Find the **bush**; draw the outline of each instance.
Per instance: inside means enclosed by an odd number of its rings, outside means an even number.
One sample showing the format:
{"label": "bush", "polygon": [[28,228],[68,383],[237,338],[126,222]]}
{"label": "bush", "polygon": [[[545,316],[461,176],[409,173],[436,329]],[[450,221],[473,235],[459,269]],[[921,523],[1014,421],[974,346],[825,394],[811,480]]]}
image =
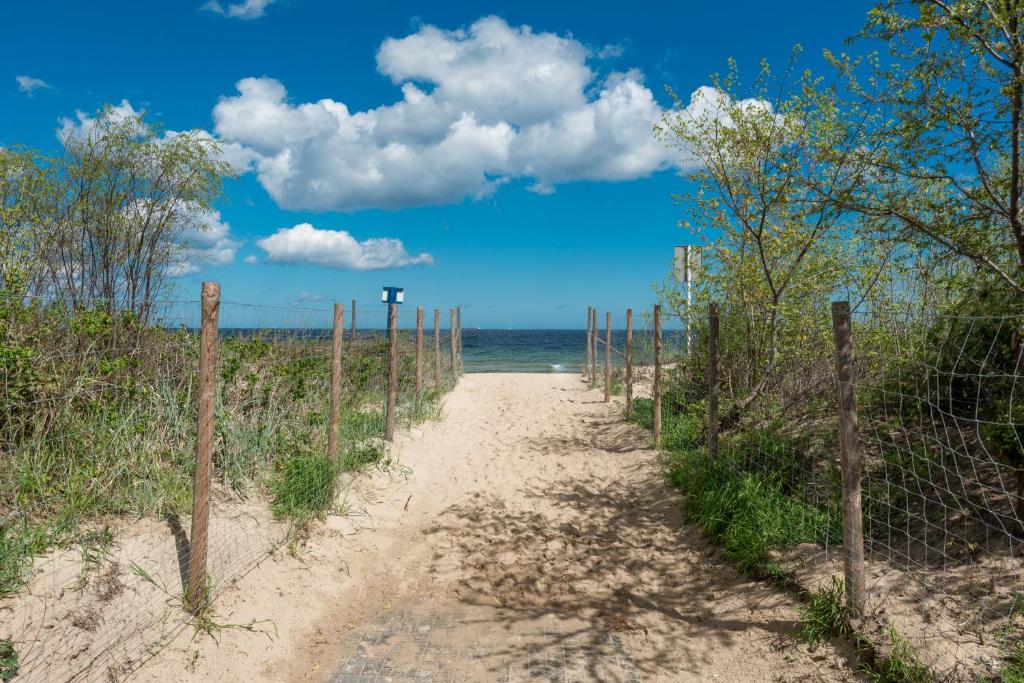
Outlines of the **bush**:
{"label": "bush", "polygon": [[293,456],[280,461],[277,474],[271,485],[273,496],[272,510],[276,516],[300,521],[321,515],[329,509],[334,499],[338,469],[336,463],[326,453],[306,453]]}

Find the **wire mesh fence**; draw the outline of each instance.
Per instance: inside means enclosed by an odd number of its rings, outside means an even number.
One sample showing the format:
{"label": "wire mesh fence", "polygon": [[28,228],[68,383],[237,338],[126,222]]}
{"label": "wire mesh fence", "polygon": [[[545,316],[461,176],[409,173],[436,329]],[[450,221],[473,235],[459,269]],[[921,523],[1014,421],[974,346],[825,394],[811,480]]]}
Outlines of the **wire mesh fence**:
{"label": "wire mesh fence", "polygon": [[[340,508],[345,480],[368,467],[385,465],[390,457],[386,434],[388,394],[394,395],[394,421],[399,430],[438,415],[441,399],[461,374],[460,330],[429,321],[419,335],[410,311],[400,317],[393,337],[385,330],[387,307],[379,304],[357,305],[361,325],[343,320],[341,344],[335,344],[333,309],[218,302],[216,360],[209,377],[215,389],[211,406],[208,494],[197,494],[202,476],[197,438],[203,382],[200,359],[204,352],[200,301],[151,302],[144,311],[123,311],[101,303],[75,309],[42,299],[0,301],[0,396],[0,454],[5,462],[0,478],[0,661],[5,676],[17,674],[19,680],[120,680],[188,625],[199,626],[222,592],[299,533],[310,520]],[[205,560],[196,560],[195,503],[201,497],[208,501]],[[332,364],[340,360],[336,395],[337,453],[331,453]],[[200,568],[199,593],[188,591],[188,576]],[[395,372],[390,371],[389,340],[395,339]]]}
{"label": "wire mesh fence", "polygon": [[[1023,316],[966,317],[887,309],[855,310],[849,324],[854,352],[851,370],[856,402],[850,402],[854,438],[847,449],[842,444],[837,318],[830,317],[827,307],[796,317],[724,306],[716,315],[718,334],[712,339],[708,305],[692,308],[679,333],[664,335],[659,359],[665,375],[653,401],[640,392],[634,406],[637,421],[655,429],[666,452],[669,476],[683,491],[686,516],[722,542],[727,556],[742,568],[819,587],[845,575],[848,598],[855,598],[857,580],[867,587],[862,613],[887,639],[906,638],[941,676],[956,680],[993,674],[1021,610],[1021,543],[1024,535],[1024,410],[1020,405]],[[849,535],[854,528],[863,533],[864,561],[856,557],[857,537]],[[712,388],[716,385],[721,405],[713,411]],[[881,624],[892,625],[901,636],[889,636]],[[657,336],[641,328],[634,337]]]}

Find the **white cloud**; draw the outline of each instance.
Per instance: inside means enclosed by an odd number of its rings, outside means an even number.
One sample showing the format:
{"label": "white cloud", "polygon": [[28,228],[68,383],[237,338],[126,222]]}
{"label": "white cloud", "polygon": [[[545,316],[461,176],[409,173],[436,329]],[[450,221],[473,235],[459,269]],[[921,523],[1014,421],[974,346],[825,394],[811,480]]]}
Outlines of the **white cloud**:
{"label": "white cloud", "polygon": [[50,89],[53,87],[43,80],[26,75],[19,75],[14,78],[18,85],[18,89],[22,92],[27,93],[30,97],[33,96],[36,90],[45,89]]}
{"label": "white cloud", "polygon": [[216,13],[226,17],[237,18],[246,20],[259,18],[263,16],[267,7],[276,0],[244,0],[238,2],[223,4],[218,0],[211,0],[200,7],[202,9]]}
{"label": "white cloud", "polygon": [[260,261],[258,259],[255,255],[249,254],[244,259],[245,264],[256,264]]}
{"label": "white cloud", "polygon": [[351,111],[345,103],[331,99],[295,104],[288,101],[285,86],[272,78],[246,78],[235,84],[239,94],[222,98],[214,108],[215,131],[222,140],[249,150],[261,184],[282,208],[322,210],[390,209],[457,202],[467,197],[483,197],[511,178],[531,178],[537,191],[551,191],[556,184],[581,180],[629,180],[672,166],[673,154],[654,138],[652,129],[664,113],[638,71],[614,74],[600,82],[587,64],[588,48],[572,38],[532,31],[528,26],[512,27],[498,17],[486,17],[464,30],[446,31],[427,25],[405,38],[384,40],[377,53],[378,69],[401,87],[402,100],[363,111]]}
{"label": "white cloud", "polygon": [[326,301],[325,295],[318,293],[314,293],[303,291],[293,300],[292,304],[297,305],[301,303],[318,302]]}
{"label": "white cloud", "polygon": [[[96,123],[96,118],[81,110],[76,110],[75,119],[64,117],[59,118],[58,137],[62,140],[70,138],[83,138],[90,135]],[[110,105],[110,123],[117,123],[139,116],[141,112],[137,111],[127,99],[123,99],[119,105]]]}
{"label": "white cloud", "polygon": [[609,44],[604,46],[599,50],[598,50],[596,55],[599,59],[604,60],[617,58],[623,55],[625,49],[622,44]]}
{"label": "white cloud", "polygon": [[413,257],[408,253],[400,240],[387,238],[374,238],[359,242],[348,231],[319,229],[308,223],[302,223],[290,228],[281,228],[271,236],[256,241],[257,245],[266,252],[268,261],[278,263],[305,264],[327,267],[366,270],[397,268],[422,264],[428,265],[433,264],[433,258],[425,252]]}
{"label": "white cloud", "polygon": [[197,272],[208,266],[223,266],[233,263],[238,249],[242,243],[231,238],[229,224],[222,220],[220,212],[215,210],[195,211],[186,219],[188,224],[181,233],[180,240],[183,249],[180,263],[173,271],[175,275],[185,275]]}

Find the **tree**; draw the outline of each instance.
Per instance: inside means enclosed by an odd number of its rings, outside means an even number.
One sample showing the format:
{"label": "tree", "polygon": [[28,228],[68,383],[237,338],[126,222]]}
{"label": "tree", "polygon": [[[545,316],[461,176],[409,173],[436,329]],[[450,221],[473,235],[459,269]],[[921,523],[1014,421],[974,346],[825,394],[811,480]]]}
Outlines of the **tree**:
{"label": "tree", "polygon": [[222,179],[232,173],[212,138],[196,131],[162,136],[139,115],[124,116],[108,106],[83,130],[71,130],[62,134],[62,153],[48,157],[35,155],[33,164],[25,164],[25,173],[36,179],[17,198],[15,218],[32,223],[32,241],[17,248],[25,262],[32,262],[37,274],[34,292],[77,308],[97,306],[109,312],[131,310],[145,322],[152,304],[180,264],[186,247],[182,239],[189,231],[205,229],[201,216],[222,193]]}
{"label": "tree", "polygon": [[865,60],[852,60],[848,55],[830,56],[864,106],[876,107],[880,115],[872,132],[871,181],[842,205],[861,212],[884,238],[906,242],[938,259],[967,259],[978,268],[997,277],[1019,300],[1024,291],[1024,220],[1022,216],[1022,100],[1024,96],[1024,47],[1021,34],[1024,4],[1016,0],[888,0],[872,10],[861,36],[886,42],[891,60],[887,65],[874,55]]}
{"label": "tree", "polygon": [[735,399],[723,422],[735,421],[776,380],[785,349],[807,348],[806,335],[827,335],[827,319],[822,316],[830,295],[845,284],[857,255],[851,237],[852,212],[843,205],[865,175],[861,136],[869,117],[858,110],[845,112],[836,103],[834,89],[824,87],[821,79],[805,71],[791,84],[792,65],[778,84],[765,63],[748,99],[739,99],[736,66],[732,63],[725,79],[713,78],[714,88],[704,88],[685,106],[676,97],[676,106],[666,114],[657,131],[660,137],[699,167],[689,178],[695,190],[676,198],[689,210],[689,223],[706,242],[706,270],[701,294],[723,303],[723,315],[730,315],[743,332],[735,336],[748,344],[736,357],[747,370],[733,384]]}

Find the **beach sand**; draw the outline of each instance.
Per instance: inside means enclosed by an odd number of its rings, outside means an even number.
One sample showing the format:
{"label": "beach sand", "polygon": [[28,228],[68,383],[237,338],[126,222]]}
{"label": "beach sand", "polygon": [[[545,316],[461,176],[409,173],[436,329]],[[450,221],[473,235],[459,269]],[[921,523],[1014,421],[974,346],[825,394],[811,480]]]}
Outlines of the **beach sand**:
{"label": "beach sand", "polygon": [[[574,374],[469,374],[446,399],[443,417],[397,437],[394,467],[354,481],[344,503],[346,512],[317,525],[295,556],[281,550],[219,597],[214,621],[226,626],[213,637],[187,629],[131,676],[135,681],[294,681],[459,680],[746,681],[852,680],[845,653],[826,643],[812,650],[791,638],[798,626],[793,597],[735,573],[698,531],[681,524],[679,495],[662,481],[657,454],[649,448],[649,434],[623,421],[621,401],[607,405]],[[229,627],[255,622],[251,629]]]}

